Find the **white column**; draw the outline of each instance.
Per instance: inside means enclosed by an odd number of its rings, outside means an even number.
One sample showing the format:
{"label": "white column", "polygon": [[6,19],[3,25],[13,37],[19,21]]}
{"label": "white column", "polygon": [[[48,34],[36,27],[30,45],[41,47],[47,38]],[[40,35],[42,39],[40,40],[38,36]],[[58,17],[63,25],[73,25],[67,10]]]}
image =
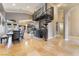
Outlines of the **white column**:
{"label": "white column", "polygon": [[67,42],[68,38],[68,13],[67,15],[66,13],[64,22],[65,28],[65,39]]}
{"label": "white column", "polygon": [[54,38],[53,37],[53,22],[48,23],[48,27],[47,25],[48,29],[48,39]]}
{"label": "white column", "polygon": [[7,48],[10,48],[12,45],[12,36],[10,36],[8,40]]}

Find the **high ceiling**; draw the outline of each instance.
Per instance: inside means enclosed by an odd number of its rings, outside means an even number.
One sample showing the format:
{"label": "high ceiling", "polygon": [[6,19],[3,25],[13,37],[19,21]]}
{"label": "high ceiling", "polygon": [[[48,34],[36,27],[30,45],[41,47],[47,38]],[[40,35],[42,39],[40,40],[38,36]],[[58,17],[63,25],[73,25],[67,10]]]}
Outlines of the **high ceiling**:
{"label": "high ceiling", "polygon": [[[44,3],[2,3],[2,4],[1,6],[0,4],[1,7],[0,8],[1,9],[3,10],[4,8],[4,10],[6,13],[7,18],[6,16],[6,18],[10,19],[19,20],[20,24],[25,24],[31,22],[31,20],[29,21],[27,21],[31,18],[30,17],[34,12],[35,11],[40,8],[40,7],[44,5]],[[65,3],[48,3],[49,6],[54,6],[58,7],[58,11],[64,10],[68,10],[73,7],[75,6],[79,6],[79,4],[75,3],[77,4],[71,3],[68,4],[68,3],[63,4]],[[4,6],[3,7],[3,9],[2,9],[2,5]],[[29,14],[29,15],[28,16],[28,14]]]}
{"label": "high ceiling", "polygon": [[32,15],[34,12],[36,10],[42,6],[44,4],[42,3],[4,3],[2,4],[3,6],[5,11],[8,12],[13,12],[22,13],[26,13]]}
{"label": "high ceiling", "polygon": [[[33,14],[35,10],[39,9],[43,4],[44,6],[44,3],[4,3],[2,4],[5,11],[7,12],[11,12],[22,13],[26,13],[32,15]],[[67,4],[61,3],[50,3],[50,5],[54,6],[52,5],[60,7],[61,5],[61,8],[65,8],[66,9],[71,7],[72,6],[79,5],[79,4],[70,3],[72,4],[65,3]]]}

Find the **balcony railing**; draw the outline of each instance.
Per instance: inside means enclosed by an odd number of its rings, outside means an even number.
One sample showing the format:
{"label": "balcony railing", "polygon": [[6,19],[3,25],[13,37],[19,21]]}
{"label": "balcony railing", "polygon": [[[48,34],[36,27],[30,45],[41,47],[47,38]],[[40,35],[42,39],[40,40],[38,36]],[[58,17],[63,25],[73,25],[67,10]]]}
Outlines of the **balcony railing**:
{"label": "balcony railing", "polygon": [[43,7],[42,7],[36,11],[33,15],[33,19],[34,21],[38,21],[42,19],[46,19],[53,20],[54,16],[54,8],[52,7],[47,9],[47,7],[46,9],[44,5]]}

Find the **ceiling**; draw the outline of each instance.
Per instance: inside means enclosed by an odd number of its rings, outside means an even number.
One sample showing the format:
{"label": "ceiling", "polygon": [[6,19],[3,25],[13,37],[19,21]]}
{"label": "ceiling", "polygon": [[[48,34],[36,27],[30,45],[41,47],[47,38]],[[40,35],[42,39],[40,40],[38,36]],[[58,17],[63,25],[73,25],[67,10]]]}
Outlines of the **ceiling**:
{"label": "ceiling", "polygon": [[[3,8],[4,8],[5,12],[7,12],[7,16],[8,16],[8,18],[12,18],[15,19],[18,18],[18,19],[23,19],[19,21],[19,23],[25,25],[27,23],[31,22],[31,21],[28,21],[29,20],[28,15],[27,18],[26,18],[26,15],[22,13],[26,13],[26,14],[32,15],[34,12],[35,11],[40,8],[41,6],[44,5],[44,3],[3,3],[2,5],[3,5]],[[59,10],[62,10],[63,9],[64,10],[70,9],[71,7],[73,7],[73,6],[79,6],[79,4],[77,4],[77,3],[75,4],[75,3],[69,3],[70,4],[66,3],[64,4],[64,3],[49,3],[50,6],[55,6],[58,7]],[[12,14],[10,12],[12,12]],[[18,13],[20,13],[20,15]],[[25,20],[23,20],[24,18]],[[14,13],[16,13],[14,14]],[[17,14],[15,15],[15,14]],[[9,13],[9,14],[8,14]],[[16,15],[17,15],[17,16]],[[24,15],[25,15],[25,16]],[[27,19],[27,20],[26,19]]]}
{"label": "ceiling", "polygon": [[[33,14],[35,10],[39,9],[43,4],[44,6],[44,3],[4,3],[2,4],[5,11],[7,12],[11,12],[22,13],[26,13],[32,15]],[[68,3],[70,4],[66,3],[65,4],[63,3],[47,3],[52,6],[58,6],[56,7],[67,9],[73,6],[78,5],[79,5],[79,4],[75,3],[77,4],[73,3]]]}
{"label": "ceiling", "polygon": [[42,3],[4,3],[2,4],[5,11],[8,12],[13,12],[22,13],[26,13],[32,15],[34,12],[36,10],[42,6],[44,4]]}
{"label": "ceiling", "polygon": [[61,3],[63,4],[58,4],[57,6],[61,11],[61,9],[66,10],[70,10],[70,8],[74,7],[79,6],[79,3]]}

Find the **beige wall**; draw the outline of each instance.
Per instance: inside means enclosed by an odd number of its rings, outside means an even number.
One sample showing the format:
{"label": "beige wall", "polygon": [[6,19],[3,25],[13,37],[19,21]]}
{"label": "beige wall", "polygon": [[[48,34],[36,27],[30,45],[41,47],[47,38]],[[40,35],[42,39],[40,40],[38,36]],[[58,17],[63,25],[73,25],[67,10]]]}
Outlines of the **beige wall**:
{"label": "beige wall", "polygon": [[[52,22],[48,24],[48,39],[52,38],[59,34],[59,33],[56,32],[56,22],[61,22],[59,23],[64,22],[64,10],[62,9],[58,9],[58,7],[52,5],[53,8],[54,6],[54,20],[52,20]],[[64,24],[63,23],[63,25],[64,25]]]}
{"label": "beige wall", "polygon": [[75,35],[79,36],[79,7],[75,7],[70,13],[69,17],[68,15],[68,22],[69,20],[68,24],[69,22],[69,28],[68,26],[69,30],[69,35],[71,35],[75,36]]}

